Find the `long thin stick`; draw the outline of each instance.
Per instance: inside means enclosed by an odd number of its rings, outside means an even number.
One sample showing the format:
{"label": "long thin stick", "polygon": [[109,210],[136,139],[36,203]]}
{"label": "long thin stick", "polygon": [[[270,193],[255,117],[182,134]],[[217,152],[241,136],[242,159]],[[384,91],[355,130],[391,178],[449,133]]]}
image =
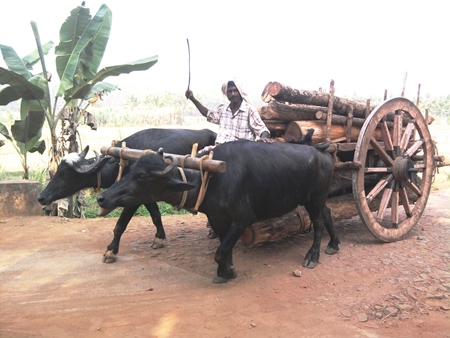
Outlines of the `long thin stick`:
{"label": "long thin stick", "polygon": [[190,60],[190,50],[189,39],[187,39],[188,54],[188,58],[189,72],[188,85],[187,90],[191,89],[190,88],[191,73]]}

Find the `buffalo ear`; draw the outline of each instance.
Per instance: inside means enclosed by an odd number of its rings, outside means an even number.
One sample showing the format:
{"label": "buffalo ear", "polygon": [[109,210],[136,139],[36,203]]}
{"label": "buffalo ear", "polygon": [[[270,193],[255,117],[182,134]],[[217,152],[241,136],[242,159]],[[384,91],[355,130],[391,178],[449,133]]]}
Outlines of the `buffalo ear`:
{"label": "buffalo ear", "polygon": [[182,191],[189,190],[195,188],[196,186],[191,184],[182,182],[182,181],[171,178],[169,178],[166,186],[173,191],[177,192]]}

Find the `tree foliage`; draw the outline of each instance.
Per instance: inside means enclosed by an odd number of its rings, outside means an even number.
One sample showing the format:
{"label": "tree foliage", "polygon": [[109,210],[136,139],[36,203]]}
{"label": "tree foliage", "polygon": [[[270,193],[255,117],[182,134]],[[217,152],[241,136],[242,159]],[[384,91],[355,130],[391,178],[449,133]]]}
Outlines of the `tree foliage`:
{"label": "tree foliage", "polygon": [[[158,61],[158,57],[154,56],[128,63],[99,69],[109,39],[112,22],[112,12],[104,3],[94,16],[90,16],[90,10],[82,5],[73,9],[60,28],[60,41],[55,50],[56,58],[55,63],[60,82],[55,94],[51,95],[49,82],[52,77],[47,71],[45,56],[54,45],[51,41],[42,46],[36,22],[30,22],[38,49],[23,58],[19,57],[12,47],[0,45],[1,52],[8,69],[0,68],[0,91],[0,105],[6,105],[17,100],[21,100],[20,112],[21,120],[15,122],[10,136],[5,125],[0,125],[0,131],[9,141],[16,140],[18,153],[23,155],[22,160],[26,179],[28,170],[25,154],[29,151],[45,151],[45,143],[39,140],[44,118],[50,130],[51,138],[49,171],[54,172],[62,156],[67,152],[78,151],[77,128],[83,117],[92,129],[96,128],[95,117],[87,111],[88,107],[99,99],[103,94],[116,90],[117,86],[103,82],[107,77],[130,73],[130,72],[147,70]],[[42,72],[35,75],[31,74],[32,66],[39,62],[42,67]],[[56,134],[57,125],[61,125],[61,137]],[[57,101],[61,98],[65,101],[60,106]],[[52,105],[51,97],[55,98]]]}

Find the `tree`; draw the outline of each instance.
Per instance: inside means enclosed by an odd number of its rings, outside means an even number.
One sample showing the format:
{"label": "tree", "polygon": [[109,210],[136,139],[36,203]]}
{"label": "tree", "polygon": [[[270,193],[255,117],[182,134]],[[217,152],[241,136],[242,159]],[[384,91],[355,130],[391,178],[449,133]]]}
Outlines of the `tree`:
{"label": "tree", "polygon": [[[112,12],[104,3],[94,16],[90,16],[90,10],[82,5],[75,7],[60,28],[60,43],[55,47],[56,67],[60,82],[55,94],[53,104],[51,104],[49,83],[52,77],[47,71],[44,56],[53,45],[52,41],[42,46],[36,22],[31,21],[31,25],[35,37],[37,50],[24,58],[20,59],[12,47],[0,45],[3,57],[8,69],[0,67],[0,84],[6,85],[0,88],[0,106],[21,99],[21,120],[16,122],[11,128],[11,136],[4,124],[0,125],[0,131],[10,142],[14,138],[17,148],[24,157],[23,165],[25,173],[24,178],[28,178],[28,168],[26,162],[26,153],[32,151],[45,152],[45,141],[39,141],[44,123],[46,120],[51,136],[51,143],[49,151],[49,167],[50,176],[55,172],[61,158],[68,152],[78,151],[77,127],[83,117],[92,128],[96,128],[95,118],[86,109],[105,93],[115,90],[117,86],[102,81],[111,76],[116,76],[130,72],[147,70],[158,61],[158,57],[154,56],[125,64],[108,67],[98,70],[109,39],[112,21]],[[41,62],[42,72],[36,75],[31,74],[30,69],[37,62]],[[61,120],[61,137],[57,136],[56,129]],[[60,98],[64,101],[59,104]]]}

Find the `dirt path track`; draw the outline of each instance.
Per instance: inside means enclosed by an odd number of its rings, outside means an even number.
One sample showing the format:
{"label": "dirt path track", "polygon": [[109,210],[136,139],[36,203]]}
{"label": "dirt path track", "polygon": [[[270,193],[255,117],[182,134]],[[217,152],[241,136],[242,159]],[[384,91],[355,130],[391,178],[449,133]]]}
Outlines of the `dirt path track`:
{"label": "dirt path track", "polygon": [[[0,337],[450,337],[450,210],[448,206],[449,190],[432,192],[425,214],[406,238],[396,243],[382,244],[361,224],[358,217],[335,224],[341,239],[341,249],[337,255],[329,256],[322,252],[319,265],[314,270],[302,269],[301,262],[312,241],[312,232],[248,249],[240,241],[234,249],[234,260],[239,274],[237,279],[223,285],[213,285],[212,280],[216,267],[213,257],[218,241],[206,239],[205,216],[172,216],[163,218],[168,237],[167,247],[157,250],[151,249],[148,241],[154,237],[154,229],[147,218],[134,218],[123,238],[118,262],[111,264],[102,264],[102,255],[109,242],[116,219],[64,219],[44,217],[20,217],[1,220],[0,259]],[[294,277],[291,271],[301,269],[302,277]],[[329,237],[324,236],[323,250]]]}

